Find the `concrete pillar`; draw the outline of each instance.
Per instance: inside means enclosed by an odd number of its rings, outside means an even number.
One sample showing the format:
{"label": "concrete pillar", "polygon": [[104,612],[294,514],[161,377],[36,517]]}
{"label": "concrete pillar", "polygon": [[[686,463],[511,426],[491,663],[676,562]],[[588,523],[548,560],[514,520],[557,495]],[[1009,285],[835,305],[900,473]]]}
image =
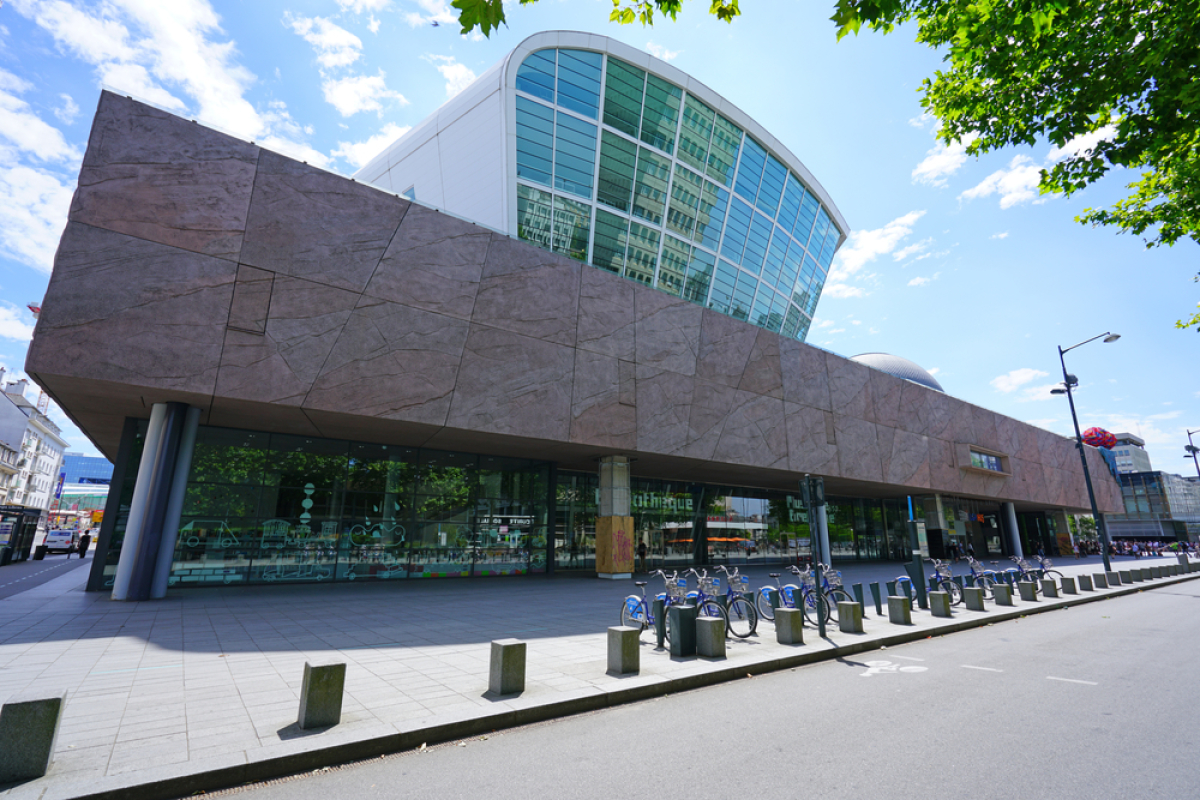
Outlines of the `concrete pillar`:
{"label": "concrete pillar", "polygon": [[1085,591],[1089,592],[1094,591],[1093,580],[1091,576],[1083,575],[1079,575],[1076,579],[1078,583],[1080,591]]}
{"label": "concrete pillar", "polygon": [[859,602],[841,601],[838,605],[839,630],[844,633],[863,633],[863,607]]}
{"label": "concrete pillar", "polygon": [[1036,602],[1038,599],[1036,589],[1036,584],[1031,581],[1019,581],[1017,585],[1021,600],[1027,602]]}
{"label": "concrete pillar", "polygon": [[996,584],[993,588],[995,602],[997,606],[1014,606],[1013,600],[1012,587],[1007,584]]}
{"label": "concrete pillar", "polygon": [[305,662],[298,718],[298,724],[301,729],[311,729],[331,726],[339,723],[343,701],[346,666],[345,662],[339,662],[316,665]]}
{"label": "concrete pillar", "polygon": [[600,459],[599,503],[596,525],[596,567],[598,577],[613,580],[631,578],[633,573],[635,553],[633,520],[630,511],[631,506],[629,464],[625,456],[607,456]]}
{"label": "concrete pillar", "polygon": [[[1114,571],[1108,571],[1104,573],[1095,575],[1094,579],[1098,588],[1108,588],[1122,585],[1122,580],[1118,572]],[[1103,577],[1103,583],[1100,581]]]}
{"label": "concrete pillar", "polygon": [[163,598],[167,591],[182,511],[201,411],[199,407],[190,407],[187,412],[177,455],[163,527],[162,539],[159,549],[151,587],[150,597],[154,599]]}
{"label": "concrete pillar", "polygon": [[638,674],[640,670],[640,653],[639,642],[640,628],[625,626],[614,626],[607,629],[608,663],[607,673],[611,675],[619,675]]}
{"label": "concrete pillar", "polygon": [[718,617],[700,616],[696,621],[696,654],[702,657],[717,659],[724,659],[726,655],[726,626],[724,618]]}
{"label": "concrete pillar", "polygon": [[774,621],[777,641],[780,644],[803,644],[803,613],[800,609],[790,608],[776,608]]}
{"label": "concrete pillar", "polygon": [[696,623],[698,615],[698,607],[691,605],[671,605],[667,611],[671,633],[670,640],[670,656],[675,657],[684,657],[696,655]]}
{"label": "concrete pillar", "polygon": [[44,777],[52,760],[58,730],[66,700],[66,692],[50,696],[39,694],[19,695],[8,700],[0,710],[0,784]]}
{"label": "concrete pillar", "polygon": [[888,604],[889,620],[892,624],[905,625],[912,625],[911,608],[911,599],[903,596],[888,596]]}
{"label": "concrete pillar", "polygon": [[982,588],[975,586],[963,588],[963,594],[965,606],[967,610],[978,611],[986,611],[984,592]]}
{"label": "concrete pillar", "polygon": [[[167,404],[153,404],[148,427],[145,437],[136,481],[113,585],[111,596],[114,601],[127,599],[137,553],[141,540],[155,457],[159,447],[167,414]],[[113,491],[120,491],[120,487],[113,487]]]}
{"label": "concrete pillar", "polygon": [[949,593],[942,591],[933,591],[928,594],[930,609],[934,617],[948,618],[952,616],[950,602],[950,597]]}
{"label": "concrete pillar", "polygon": [[1065,577],[1061,581],[1061,590],[1064,595],[1077,595],[1076,584],[1075,578]]}
{"label": "concrete pillar", "polygon": [[526,667],[526,643],[515,639],[491,641],[489,680],[489,692],[494,695],[506,695],[522,693],[525,689]]}
{"label": "concrete pillar", "polygon": [[1052,579],[1041,579],[1041,587],[1044,597],[1049,598],[1055,598],[1059,597],[1057,583]]}
{"label": "concrete pillar", "polygon": [[1019,530],[1014,504],[1010,502],[1006,502],[1002,504],[1009,536],[1010,548],[1012,554],[1020,558],[1024,557],[1020,539]]}

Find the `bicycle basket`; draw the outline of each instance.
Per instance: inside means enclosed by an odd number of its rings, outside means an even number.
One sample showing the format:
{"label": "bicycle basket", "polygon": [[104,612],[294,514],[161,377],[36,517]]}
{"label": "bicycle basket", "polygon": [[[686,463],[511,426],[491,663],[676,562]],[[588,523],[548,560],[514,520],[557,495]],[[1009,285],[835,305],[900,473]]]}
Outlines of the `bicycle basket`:
{"label": "bicycle basket", "polygon": [[1041,564],[1043,569],[1048,569],[1052,567],[1052,563],[1050,557],[1042,557],[1041,560]]}
{"label": "bicycle basket", "polygon": [[936,573],[938,577],[949,579],[953,577],[951,567],[945,564],[939,564],[936,568]]}
{"label": "bicycle basket", "polygon": [[824,574],[827,582],[831,587],[842,587],[842,572],[835,570],[826,570]]}
{"label": "bicycle basket", "polygon": [[810,571],[805,573],[800,573],[799,577],[801,582],[801,586],[806,590],[813,590],[815,587],[815,577]]}
{"label": "bicycle basket", "polygon": [[710,578],[706,578],[699,581],[699,587],[702,592],[707,595],[716,595],[719,591],[720,579]]}
{"label": "bicycle basket", "polygon": [[733,589],[736,592],[748,592],[750,582],[748,577],[744,576],[737,576],[730,581]]}
{"label": "bicycle basket", "polygon": [[686,580],[681,580],[667,586],[667,592],[669,597],[673,600],[681,600],[687,595],[687,584]]}

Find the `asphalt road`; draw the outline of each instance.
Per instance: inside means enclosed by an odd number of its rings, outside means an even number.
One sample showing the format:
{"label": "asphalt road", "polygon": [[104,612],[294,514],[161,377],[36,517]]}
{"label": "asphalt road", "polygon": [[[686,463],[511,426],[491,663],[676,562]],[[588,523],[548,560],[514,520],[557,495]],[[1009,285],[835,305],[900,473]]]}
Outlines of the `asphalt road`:
{"label": "asphalt road", "polygon": [[91,564],[91,558],[80,559],[75,555],[62,555],[46,555],[42,561],[29,560],[11,563],[0,568],[0,599],[4,599],[42,584],[50,580],[61,576],[72,570]]}
{"label": "asphalt road", "polygon": [[1200,583],[1191,582],[857,656],[519,729],[226,792],[255,800],[413,797],[448,798],[687,798],[906,798],[965,795],[980,800],[991,798],[1188,798],[1200,796],[1196,683],[1200,670]]}

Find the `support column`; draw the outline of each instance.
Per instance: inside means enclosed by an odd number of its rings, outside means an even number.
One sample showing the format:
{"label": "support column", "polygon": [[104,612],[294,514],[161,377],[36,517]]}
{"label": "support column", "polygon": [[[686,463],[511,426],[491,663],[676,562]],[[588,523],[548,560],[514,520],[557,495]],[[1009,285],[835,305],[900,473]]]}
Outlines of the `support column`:
{"label": "support column", "polygon": [[201,412],[201,408],[189,407],[186,413],[170,486],[170,493],[163,522],[162,539],[158,551],[150,593],[152,599],[165,598],[174,555],[183,505],[185,500],[187,483]]}
{"label": "support column", "polygon": [[1015,509],[1015,505],[1011,502],[1004,502],[1003,506],[1006,524],[1009,533],[1010,541],[1010,549],[1012,554],[1020,558],[1024,557],[1023,551],[1021,545],[1019,530]]}
{"label": "support column", "polygon": [[600,459],[599,505],[596,526],[596,567],[598,577],[615,580],[631,578],[634,567],[633,519],[630,513],[630,491],[629,460],[623,456],[608,456]]}
{"label": "support column", "polygon": [[154,405],[134,493],[134,505],[138,505],[139,493],[142,500],[137,518],[131,513],[119,559],[112,597],[116,600],[146,600],[150,597],[162,539],[177,461],[188,409],[182,402]]}

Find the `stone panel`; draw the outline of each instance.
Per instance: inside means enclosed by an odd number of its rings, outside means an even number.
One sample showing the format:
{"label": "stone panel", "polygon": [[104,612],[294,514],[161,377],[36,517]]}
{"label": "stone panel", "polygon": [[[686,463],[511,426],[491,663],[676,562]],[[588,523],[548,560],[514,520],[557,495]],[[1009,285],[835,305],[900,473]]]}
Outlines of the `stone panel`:
{"label": "stone panel", "polygon": [[871,369],[858,363],[836,357],[829,357],[826,361],[829,373],[829,384],[832,409],[836,414],[869,422],[875,422],[874,404],[871,389]]}
{"label": "stone panel", "polygon": [[412,204],[368,284],[365,293],[378,298],[469,320],[475,303],[483,266],[493,234],[488,230],[417,204]]}
{"label": "stone panel", "polygon": [[741,464],[771,468],[786,469],[788,464],[788,445],[784,417],[783,401],[777,398],[754,394],[740,390],[736,392],[734,406],[725,422],[714,458],[722,463]]}
{"label": "stone panel", "polygon": [[571,431],[571,442],[628,450],[636,449],[636,407],[622,402],[621,383],[622,366],[629,362],[620,362],[615,357],[586,351],[577,351],[573,387]]}
{"label": "stone panel", "polygon": [[1016,455],[1021,451],[1020,423],[1010,418],[995,414],[997,450],[1010,456]]}
{"label": "stone panel", "polygon": [[253,266],[354,291],[363,292],[377,268],[410,204],[406,200],[265,150],[261,154],[240,261]]}
{"label": "stone panel", "polygon": [[69,215],[72,220],[196,252],[236,260],[241,249],[260,148],[114,93],[103,91]]}
{"label": "stone panel", "polygon": [[610,355],[632,363],[635,358],[635,316],[634,303],[635,285],[630,281],[593,267],[581,270],[580,294],[578,308],[577,345],[579,349]]}
{"label": "stone panel", "polygon": [[647,289],[635,292],[636,363],[641,366],[671,371],[681,375],[691,376],[696,374],[700,340],[701,320],[704,309],[694,304],[658,291]]}
{"label": "stone panel", "polygon": [[882,480],[882,464],[877,427],[874,423],[855,417],[834,413],[833,417],[836,433],[839,470],[838,474],[842,477],[860,480],[879,482]]}
{"label": "stone panel", "polygon": [[930,488],[929,446],[927,438],[913,433],[881,424],[878,427],[884,480],[891,484],[911,487]]}
{"label": "stone panel", "polygon": [[722,384],[736,389],[742,380],[757,337],[757,329],[743,322],[710,310],[704,310],[702,315],[699,354],[695,372],[699,378]]}
{"label": "stone panel", "polygon": [[547,439],[566,440],[570,437],[572,377],[574,370],[574,350],[568,347],[472,323],[469,332],[447,425],[471,430]]}
{"label": "stone panel", "polygon": [[689,419],[689,426],[687,443],[681,454],[691,457],[709,460],[713,458],[725,424],[734,405],[737,390],[727,385],[696,379]]}
{"label": "stone panel", "polygon": [[638,407],[637,432],[639,451],[669,454],[681,451],[688,442],[689,438],[691,408],[694,396],[694,378],[665,370],[639,364],[636,369]]}
{"label": "stone panel", "polygon": [[589,268],[578,262],[499,234],[493,234],[484,266],[472,318],[474,322],[569,346],[575,345],[581,270]]}
{"label": "stone panel", "polygon": [[962,481],[962,471],[955,462],[954,451],[955,447],[954,443],[939,438],[927,437],[931,489],[936,492],[953,493],[961,491]]}
{"label": "stone panel", "polygon": [[241,264],[238,269],[228,323],[229,327],[248,332],[260,334],[265,334],[271,298],[274,273]]}
{"label": "stone panel", "polygon": [[780,348],[781,368],[785,400],[791,403],[827,411],[832,410],[828,370],[825,351],[802,343],[792,339],[781,339],[779,343]]}
{"label": "stone panel", "polygon": [[942,393],[909,381],[904,381],[901,391],[901,408],[898,420],[899,426],[911,432],[935,438],[947,438],[947,429],[953,414],[953,405],[962,403]]}
{"label": "stone panel", "polygon": [[230,329],[227,334],[216,390],[218,395],[258,401],[294,405],[301,404],[312,387],[358,301],[358,294],[316,283],[280,275],[274,282],[264,336]]}
{"label": "stone panel", "polygon": [[790,469],[795,472],[823,475],[836,475],[838,469],[836,444],[829,443],[826,426],[826,418],[831,416],[830,412],[811,407],[798,405],[785,401],[784,405]]}
{"label": "stone panel", "polygon": [[975,406],[971,406],[973,417],[974,438],[973,443],[985,448],[1007,452],[1001,446],[1001,440],[998,423],[998,415],[994,412]]}
{"label": "stone panel", "polygon": [[878,370],[870,369],[871,391],[877,424],[898,427],[902,416],[902,396],[904,384],[910,382]]}
{"label": "stone panel", "polygon": [[139,386],[211,394],[215,384],[238,265],[229,261],[71,222],[64,232],[34,338],[27,357],[28,370],[119,382]]}
{"label": "stone panel", "polygon": [[760,329],[746,365],[739,388],[752,393],[782,399],[784,395],[780,350],[781,335]]}
{"label": "stone panel", "polygon": [[305,402],[306,407],[436,425],[445,425],[459,372],[459,366],[467,336],[469,322],[399,304],[364,297],[351,316],[334,346]]}

